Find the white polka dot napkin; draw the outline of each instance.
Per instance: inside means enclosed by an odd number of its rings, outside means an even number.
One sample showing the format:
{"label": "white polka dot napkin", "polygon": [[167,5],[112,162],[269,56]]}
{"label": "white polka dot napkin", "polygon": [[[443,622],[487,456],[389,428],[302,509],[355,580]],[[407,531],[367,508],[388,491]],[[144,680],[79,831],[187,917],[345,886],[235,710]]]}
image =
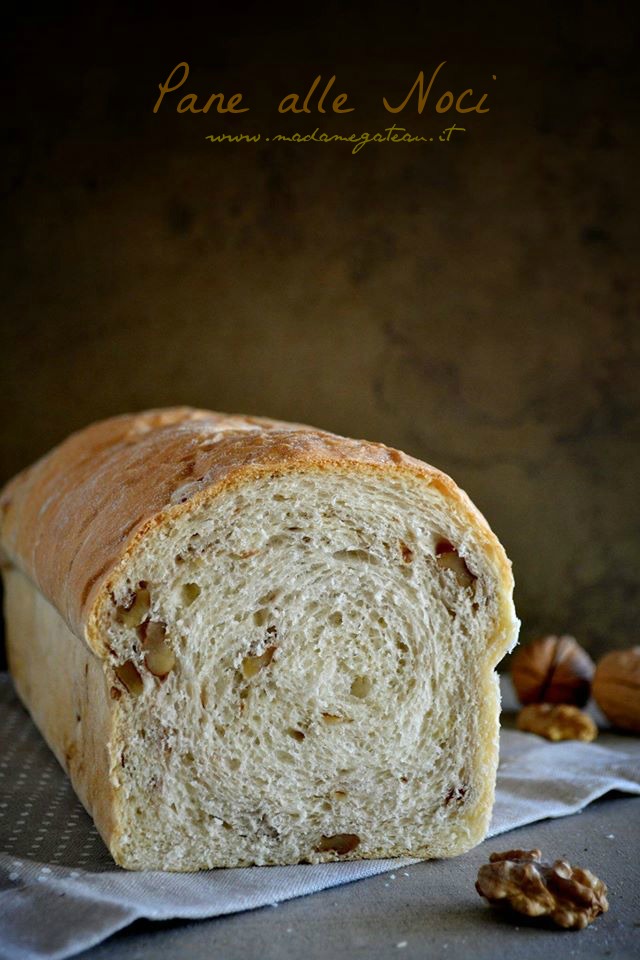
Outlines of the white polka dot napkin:
{"label": "white polka dot napkin", "polygon": [[[367,877],[414,862],[410,860],[365,861],[284,867],[228,869],[189,874],[135,873],[118,870],[62,770],[19,703],[6,674],[0,676],[0,959],[5,960],[61,960],[96,944],[137,919],[206,918],[267,905]],[[576,813],[591,801],[613,790],[640,795],[640,738],[607,735],[599,745],[570,742],[552,744],[531,735],[503,729],[501,736],[501,758],[491,836],[537,820]]]}

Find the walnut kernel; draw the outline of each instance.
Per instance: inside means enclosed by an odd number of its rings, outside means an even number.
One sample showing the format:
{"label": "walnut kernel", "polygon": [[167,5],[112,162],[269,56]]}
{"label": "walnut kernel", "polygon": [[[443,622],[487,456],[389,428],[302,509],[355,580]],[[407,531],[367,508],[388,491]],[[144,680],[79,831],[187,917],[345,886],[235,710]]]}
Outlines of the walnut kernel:
{"label": "walnut kernel", "polygon": [[301,730],[297,728],[287,728],[287,734],[300,743],[306,739],[306,734]]}
{"label": "walnut kernel", "polygon": [[400,546],[400,552],[404,563],[409,563],[413,562],[414,556],[414,551],[402,540],[399,542]]}
{"label": "walnut kernel", "polygon": [[563,704],[555,705],[544,703],[528,705],[521,710],[517,719],[517,726],[520,730],[537,734],[553,741],[570,740],[577,740],[587,742],[594,740],[597,735],[597,727],[594,721],[585,713],[575,706]]}
{"label": "walnut kernel", "polygon": [[150,672],[162,680],[173,670],[176,661],[174,653],[166,641],[166,624],[158,621],[150,621],[146,620],[138,629],[145,655],[145,665]]}
{"label": "walnut kernel", "polygon": [[326,712],[322,712],[321,716],[324,723],[328,725],[334,725],[339,724],[345,722],[351,722],[350,718],[345,717],[338,715],[333,714]]}
{"label": "walnut kernel", "polygon": [[583,929],[600,915],[608,910],[607,889],[604,883],[587,870],[572,866],[565,860],[559,859],[552,864],[540,862],[541,850],[535,849],[530,851],[514,850],[491,854],[489,863],[480,868],[476,883],[477,892],[495,905],[505,905],[517,912],[530,917],[548,917],[557,925],[566,929]]}
{"label": "walnut kernel", "polygon": [[137,627],[145,618],[150,608],[150,591],[145,587],[141,587],[130,596],[126,602],[116,607],[116,621],[127,627]]}
{"label": "walnut kernel", "polygon": [[243,659],[241,669],[244,678],[249,679],[254,677],[264,668],[270,665],[277,648],[276,646],[268,646],[260,656],[248,656]]}

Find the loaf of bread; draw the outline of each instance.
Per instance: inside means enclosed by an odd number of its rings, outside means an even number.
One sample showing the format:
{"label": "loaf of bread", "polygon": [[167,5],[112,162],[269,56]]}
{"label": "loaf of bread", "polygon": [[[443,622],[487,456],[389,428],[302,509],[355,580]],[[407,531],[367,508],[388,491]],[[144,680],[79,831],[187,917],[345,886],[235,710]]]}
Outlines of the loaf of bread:
{"label": "loaf of bread", "polygon": [[118,864],[129,869],[194,870],[215,867],[400,856],[447,857],[466,851],[485,837],[492,807],[498,752],[499,691],[494,666],[517,639],[510,562],[484,519],[450,477],[391,448],[287,423],[180,408],[116,417],[79,431],[8,484],[0,497],[1,537],[9,663],[18,693],[69,777]]}

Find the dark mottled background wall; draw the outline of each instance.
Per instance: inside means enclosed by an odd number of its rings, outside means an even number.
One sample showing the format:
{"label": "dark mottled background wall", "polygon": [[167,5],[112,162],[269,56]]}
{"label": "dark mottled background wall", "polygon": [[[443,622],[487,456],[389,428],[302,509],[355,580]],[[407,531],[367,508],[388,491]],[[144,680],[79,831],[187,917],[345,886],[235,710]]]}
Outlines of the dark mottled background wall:
{"label": "dark mottled background wall", "polygon": [[[640,422],[638,282],[638,81],[632,4],[457,4],[447,20],[441,5],[370,3],[366,12],[329,3],[302,13],[251,3],[231,13],[210,7],[208,14],[154,6],[39,16],[23,13],[7,25],[13,51],[3,117],[7,146],[8,230],[3,248],[1,479],[5,479],[90,419],[147,406],[181,403],[295,419],[398,446],[450,472],[487,515],[513,559],[525,638],[541,631],[572,631],[595,652],[638,640]],[[312,130],[317,118],[279,118],[275,108],[282,95],[336,72],[336,93],[346,89],[357,111],[344,118],[320,118],[325,130],[383,129],[391,120],[381,107],[382,94],[401,100],[421,68],[429,73],[446,58],[442,87],[490,89],[490,114],[465,118],[467,135],[449,144],[367,147],[354,158],[343,145],[210,145],[208,132]],[[157,85],[182,58],[192,66],[185,92],[243,91],[252,112],[235,118],[177,116],[173,97],[153,116]],[[405,110],[401,122],[414,132],[440,133],[442,119]]]}

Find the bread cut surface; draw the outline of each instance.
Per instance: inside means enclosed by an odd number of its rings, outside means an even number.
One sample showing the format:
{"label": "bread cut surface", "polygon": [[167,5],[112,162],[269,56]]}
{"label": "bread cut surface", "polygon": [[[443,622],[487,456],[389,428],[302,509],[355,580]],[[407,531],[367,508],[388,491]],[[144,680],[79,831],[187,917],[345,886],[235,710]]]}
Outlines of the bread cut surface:
{"label": "bread cut surface", "polygon": [[494,666],[517,639],[510,564],[483,517],[448,476],[383,445],[345,439],[301,426],[180,408],[115,418],[80,431],[10,483],[0,497],[10,665],[18,691],[66,770],[119,865],[134,869],[192,870],[213,867],[395,856],[440,857],[464,852],[485,837],[492,806],[497,762],[499,697]]}

